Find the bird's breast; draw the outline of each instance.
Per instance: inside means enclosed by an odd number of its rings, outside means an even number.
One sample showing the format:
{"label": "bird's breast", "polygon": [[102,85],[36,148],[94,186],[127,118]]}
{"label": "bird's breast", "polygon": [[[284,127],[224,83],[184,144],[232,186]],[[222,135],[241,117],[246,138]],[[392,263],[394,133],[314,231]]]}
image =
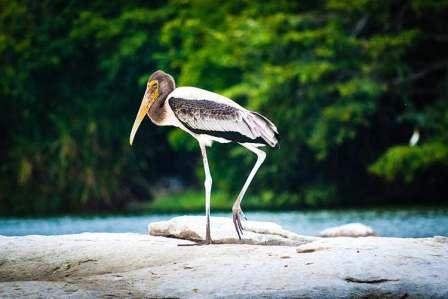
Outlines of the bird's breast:
{"label": "bird's breast", "polygon": [[168,100],[166,100],[163,105],[160,106],[154,109],[151,108],[148,112],[149,117],[153,123],[159,126],[174,126],[178,127],[180,126],[180,122],[178,120],[175,116],[171,108],[168,104]]}

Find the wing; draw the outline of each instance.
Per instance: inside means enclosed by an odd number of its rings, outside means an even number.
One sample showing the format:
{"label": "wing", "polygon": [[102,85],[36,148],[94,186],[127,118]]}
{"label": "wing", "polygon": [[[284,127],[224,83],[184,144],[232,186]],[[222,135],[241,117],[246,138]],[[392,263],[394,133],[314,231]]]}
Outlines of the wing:
{"label": "wing", "polygon": [[[191,94],[174,93],[170,95],[168,102],[177,119],[188,129],[194,133],[199,134],[204,134],[225,139],[231,141],[242,143],[251,143],[266,144],[272,146],[277,144],[277,134],[275,126],[268,120],[259,114],[251,112],[245,109],[229,99],[210,92],[206,92],[202,94],[195,89],[197,98],[193,99]],[[217,95],[220,99],[216,100]]]}
{"label": "wing", "polygon": [[247,111],[246,109],[230,99],[219,94],[205,90],[200,88],[192,87],[178,87],[167,97],[172,97],[185,99],[190,100],[207,100],[223,104],[243,110]]}

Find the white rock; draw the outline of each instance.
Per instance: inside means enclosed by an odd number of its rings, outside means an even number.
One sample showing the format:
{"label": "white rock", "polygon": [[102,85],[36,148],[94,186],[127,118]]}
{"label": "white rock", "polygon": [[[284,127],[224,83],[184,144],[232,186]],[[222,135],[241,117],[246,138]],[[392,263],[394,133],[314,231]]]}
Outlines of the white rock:
{"label": "white rock", "polygon": [[324,237],[358,237],[377,236],[376,232],[370,227],[360,223],[352,223],[339,226],[325,229],[319,233],[319,236]]}
{"label": "white rock", "polygon": [[[249,221],[243,221],[242,224],[244,229],[241,241],[239,239],[233,223],[232,219],[223,217],[211,217],[211,236],[214,243],[219,244],[232,244],[237,243],[257,245],[285,245],[294,246],[303,244],[312,241],[317,238],[306,236],[301,236],[295,233],[286,230],[277,224],[271,222]],[[198,241],[205,240],[205,217],[199,216],[181,216],[165,221],[150,223],[148,227],[149,235],[158,236],[170,237],[193,241]]]}
{"label": "white rock", "polygon": [[425,238],[391,238],[377,237],[355,238],[320,238],[315,241],[296,247],[286,246],[257,246],[241,244],[231,244],[181,247],[176,245],[188,242],[184,240],[135,234],[86,233],[77,235],[47,236],[0,237],[0,298],[90,298],[107,297],[162,298],[169,297],[188,298],[192,297],[209,298],[213,297],[250,298],[266,297],[323,298],[448,298],[448,237]]}

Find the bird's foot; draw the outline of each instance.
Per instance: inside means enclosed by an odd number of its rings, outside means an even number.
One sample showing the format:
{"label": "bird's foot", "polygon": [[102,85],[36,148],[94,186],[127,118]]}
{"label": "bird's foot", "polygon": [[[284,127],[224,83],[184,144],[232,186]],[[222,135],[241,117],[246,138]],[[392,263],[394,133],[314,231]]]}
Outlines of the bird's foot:
{"label": "bird's foot", "polygon": [[235,205],[232,209],[233,213],[233,222],[237,233],[240,240],[242,239],[241,236],[242,234],[243,236],[243,231],[244,229],[241,222],[241,217],[243,217],[246,221],[247,219],[240,206],[235,207]]}

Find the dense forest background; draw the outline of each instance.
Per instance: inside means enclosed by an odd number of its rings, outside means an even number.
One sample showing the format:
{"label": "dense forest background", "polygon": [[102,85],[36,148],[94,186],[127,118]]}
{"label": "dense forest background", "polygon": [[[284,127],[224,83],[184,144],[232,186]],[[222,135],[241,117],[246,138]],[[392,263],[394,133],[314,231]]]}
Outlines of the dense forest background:
{"label": "dense forest background", "polygon": [[[409,204],[448,203],[448,1],[424,0],[384,1],[365,0],[351,1],[322,0],[306,1],[195,1],[183,0],[161,1],[34,1],[0,0],[0,213],[5,215],[95,211],[124,209],[133,203],[151,201],[159,188],[202,191],[202,166],[198,146],[190,136],[175,128],[157,127],[146,120],[142,125],[131,148],[128,142],[130,129],[142,97],[148,75],[159,68],[174,75],[178,85],[191,85],[222,93],[249,108],[263,113],[277,124],[281,137],[280,150],[268,150],[268,157],[249,191],[261,206],[271,208],[292,208],[404,203]],[[209,151],[215,189],[231,202],[256,158],[238,145],[216,145]],[[421,138],[415,146],[408,145],[413,132],[419,132]]]}

